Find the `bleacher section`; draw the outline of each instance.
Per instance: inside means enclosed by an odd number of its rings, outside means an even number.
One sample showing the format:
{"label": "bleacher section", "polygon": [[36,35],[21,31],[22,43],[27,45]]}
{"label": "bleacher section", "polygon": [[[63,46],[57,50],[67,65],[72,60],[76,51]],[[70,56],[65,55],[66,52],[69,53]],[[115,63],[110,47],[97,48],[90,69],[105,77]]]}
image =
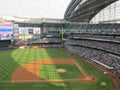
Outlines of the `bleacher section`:
{"label": "bleacher section", "polygon": [[91,62],[95,64],[101,68],[110,72],[114,74],[115,75],[120,76],[120,35],[120,24],[91,24],[85,25],[86,24],[82,25],[71,25],[66,28],[66,32],[69,32],[69,36],[67,41],[64,44],[65,48],[70,52],[79,56],[81,56],[85,58]]}
{"label": "bleacher section", "polygon": [[120,24],[84,24],[82,25],[69,25],[66,29],[66,31],[77,33],[93,34],[103,34],[112,35],[110,34],[115,35],[119,35],[120,33]]}
{"label": "bleacher section", "polygon": [[49,31],[41,33],[39,36],[40,37],[34,37],[30,39],[27,41],[30,46],[30,44],[35,45],[39,45],[41,47],[62,47],[62,43],[60,29],[59,31],[57,30],[49,30]]}
{"label": "bleacher section", "polygon": [[[120,66],[120,57],[118,56],[113,55],[104,51],[94,49],[86,47],[75,46],[69,45],[65,45],[65,48],[70,52],[79,56],[81,56],[85,58],[91,62],[95,64],[101,68],[110,72],[118,76],[120,76],[120,68],[119,70]],[[107,68],[104,66],[93,61],[94,60],[95,60],[101,63],[110,67],[114,67],[111,69]]]}
{"label": "bleacher section", "polygon": [[110,53],[114,53],[115,54],[120,55],[120,46],[119,48],[120,44],[118,43],[112,43],[103,41],[99,41],[95,40],[97,41],[91,40],[80,40],[76,39],[78,40],[74,39],[70,39],[64,44],[72,45],[83,46],[93,48],[102,50],[106,51]]}

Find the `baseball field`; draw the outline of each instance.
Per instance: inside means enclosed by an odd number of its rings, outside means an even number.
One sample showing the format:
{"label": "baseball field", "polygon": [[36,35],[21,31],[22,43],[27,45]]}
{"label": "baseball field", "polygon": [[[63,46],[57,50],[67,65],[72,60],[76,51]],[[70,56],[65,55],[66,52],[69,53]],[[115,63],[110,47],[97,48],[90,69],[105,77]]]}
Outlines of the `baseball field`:
{"label": "baseball field", "polygon": [[61,49],[57,48],[32,48],[30,49],[26,49],[18,50],[20,49],[12,50],[0,51],[0,90],[109,90],[112,88],[113,84],[111,79],[102,73],[98,71],[90,65],[84,62],[81,59],[74,56],[72,56],[66,53]]}

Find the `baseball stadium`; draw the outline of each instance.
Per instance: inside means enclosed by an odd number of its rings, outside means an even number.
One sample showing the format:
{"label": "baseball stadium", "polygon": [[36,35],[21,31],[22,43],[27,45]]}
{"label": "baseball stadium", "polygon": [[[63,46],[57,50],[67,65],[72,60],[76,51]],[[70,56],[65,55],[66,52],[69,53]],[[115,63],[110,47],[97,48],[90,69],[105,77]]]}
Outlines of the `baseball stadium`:
{"label": "baseball stadium", "polygon": [[0,18],[0,90],[120,90],[120,0],[71,0],[64,13],[63,19],[53,18],[35,18],[16,16],[12,16],[12,20],[2,16]]}

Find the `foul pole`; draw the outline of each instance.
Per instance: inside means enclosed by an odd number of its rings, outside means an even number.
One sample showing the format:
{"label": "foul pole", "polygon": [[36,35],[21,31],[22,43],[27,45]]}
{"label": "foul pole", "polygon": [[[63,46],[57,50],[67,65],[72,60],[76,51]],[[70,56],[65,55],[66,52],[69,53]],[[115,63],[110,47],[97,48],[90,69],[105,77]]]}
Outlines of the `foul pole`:
{"label": "foul pole", "polygon": [[64,28],[62,26],[62,45],[64,45]]}

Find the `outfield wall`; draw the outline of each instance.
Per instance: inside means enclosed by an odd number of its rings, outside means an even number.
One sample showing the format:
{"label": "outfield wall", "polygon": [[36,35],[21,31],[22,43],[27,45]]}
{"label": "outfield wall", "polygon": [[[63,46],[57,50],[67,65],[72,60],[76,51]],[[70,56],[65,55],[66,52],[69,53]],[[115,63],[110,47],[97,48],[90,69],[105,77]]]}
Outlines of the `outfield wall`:
{"label": "outfield wall", "polygon": [[7,47],[10,45],[11,45],[11,40],[0,40],[0,48]]}

